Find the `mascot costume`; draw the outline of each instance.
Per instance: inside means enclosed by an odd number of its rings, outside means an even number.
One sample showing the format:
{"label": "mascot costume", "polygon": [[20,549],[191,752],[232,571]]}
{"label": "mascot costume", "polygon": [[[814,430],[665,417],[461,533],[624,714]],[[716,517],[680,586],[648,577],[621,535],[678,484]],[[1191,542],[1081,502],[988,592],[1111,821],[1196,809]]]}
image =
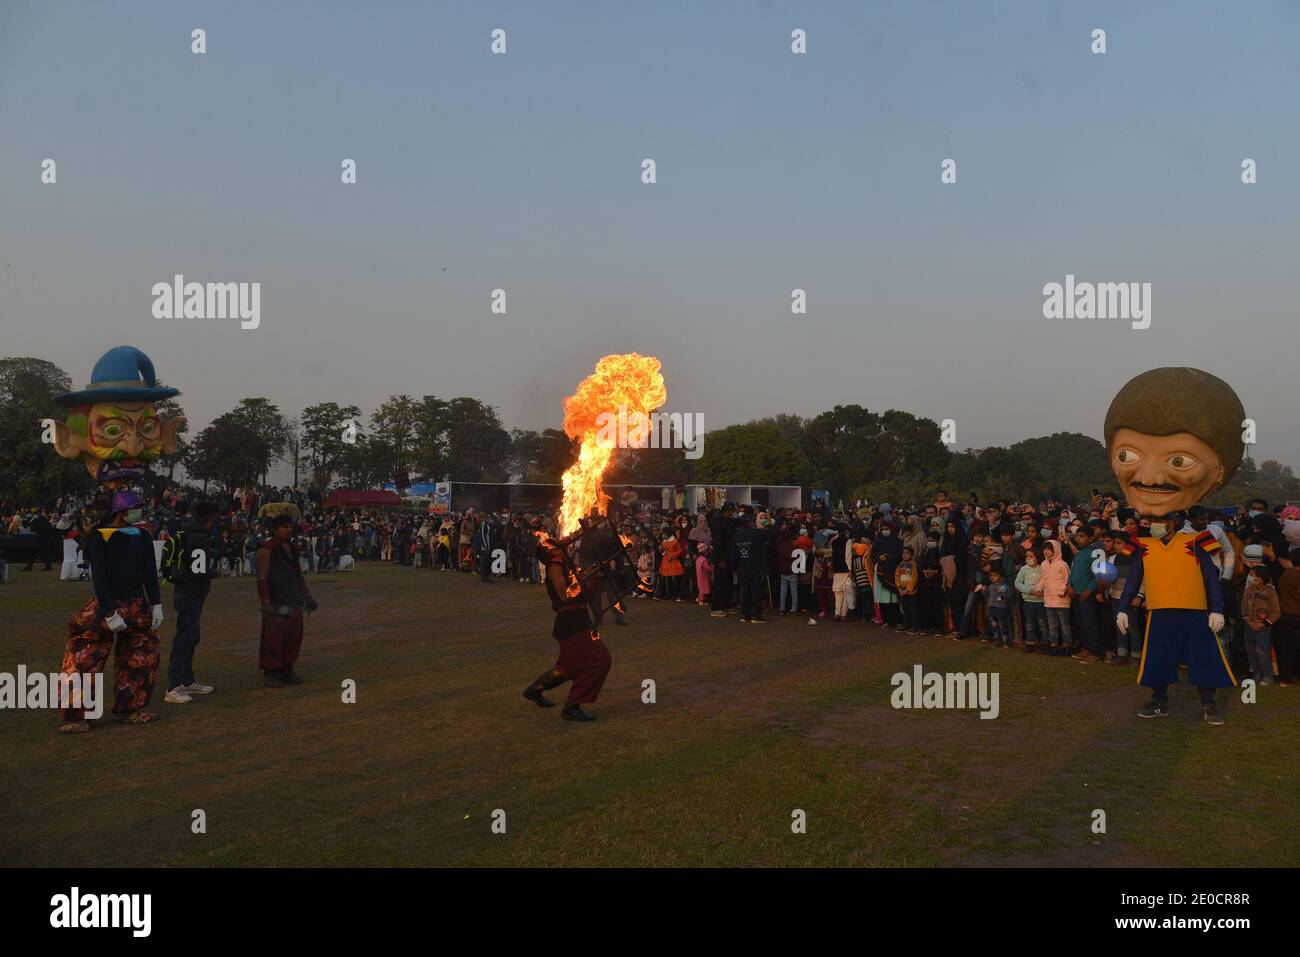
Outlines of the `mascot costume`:
{"label": "mascot costume", "polygon": [[102,518],[86,533],[86,550],[94,593],[68,621],[68,638],[60,674],[79,677],[64,703],[62,732],[89,732],[80,689],[103,673],[110,653],[115,654],[111,712],[127,724],[148,723],[158,717],[143,710],[152,695],[159,662],[158,628],[163,616],[152,534],[141,526],[140,497],[133,488],[142,482],[151,462],[175,451],[182,418],[161,419],[153,403],[179,394],[176,389],[159,386],[151,359],[135,347],[118,346],[104,354],[93,368],[90,384],[83,390],[55,396],[55,402],[70,409],[65,423],[55,423],[54,449],[64,458],[79,459],[104,489],[106,505]]}
{"label": "mascot costume", "polygon": [[[1244,408],[1230,385],[1208,373],[1192,368],[1157,368],[1141,374],[1129,381],[1113,399],[1105,419],[1105,439],[1111,467],[1130,506],[1152,521],[1149,535],[1134,538],[1127,547],[1134,560],[1119,607],[1126,610],[1142,588],[1149,615],[1137,683],[1151,689],[1152,697],[1138,716],[1152,718],[1168,716],[1168,686],[1179,681],[1179,664],[1187,664],[1189,681],[1199,689],[1204,721],[1217,726],[1224,722],[1216,707],[1216,689],[1237,684],[1217,636],[1224,626],[1224,599],[1213,555],[1221,546],[1210,531],[1182,531],[1186,510],[1226,484],[1238,467],[1244,451],[1242,435]],[[1117,629],[1127,635],[1130,617],[1123,610],[1116,615]]]}

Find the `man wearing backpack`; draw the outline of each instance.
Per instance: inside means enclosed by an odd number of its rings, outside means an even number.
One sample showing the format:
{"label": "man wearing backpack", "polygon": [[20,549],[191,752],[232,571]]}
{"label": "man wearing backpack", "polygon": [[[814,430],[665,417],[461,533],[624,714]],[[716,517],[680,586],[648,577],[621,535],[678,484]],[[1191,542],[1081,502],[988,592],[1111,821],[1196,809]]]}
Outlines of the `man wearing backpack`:
{"label": "man wearing backpack", "polygon": [[200,616],[213,579],[219,574],[219,558],[215,551],[211,534],[218,511],[217,506],[209,502],[200,502],[192,509],[192,520],[178,534],[164,564],[165,575],[174,583],[173,607],[176,613],[176,631],[169,660],[168,690],[164,699],[167,703],[182,704],[192,702],[192,695],[212,693],[213,687],[196,681],[193,671],[193,657],[200,638]]}

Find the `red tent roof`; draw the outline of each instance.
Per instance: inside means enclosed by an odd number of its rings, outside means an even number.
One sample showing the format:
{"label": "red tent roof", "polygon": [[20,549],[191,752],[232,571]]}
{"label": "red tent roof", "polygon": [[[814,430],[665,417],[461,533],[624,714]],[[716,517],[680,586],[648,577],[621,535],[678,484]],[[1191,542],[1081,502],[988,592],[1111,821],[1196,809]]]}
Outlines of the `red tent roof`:
{"label": "red tent roof", "polygon": [[399,506],[401,501],[397,493],[390,490],[337,490],[329,494],[325,502],[325,506],[358,507],[388,507]]}

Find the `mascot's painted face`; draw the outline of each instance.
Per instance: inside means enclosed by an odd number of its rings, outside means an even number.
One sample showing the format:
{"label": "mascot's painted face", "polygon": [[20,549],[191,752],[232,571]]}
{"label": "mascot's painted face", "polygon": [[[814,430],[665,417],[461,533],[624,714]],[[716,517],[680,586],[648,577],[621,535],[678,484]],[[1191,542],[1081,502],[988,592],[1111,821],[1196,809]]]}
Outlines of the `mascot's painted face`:
{"label": "mascot's painted face", "polygon": [[1130,505],[1142,515],[1160,517],[1189,508],[1225,482],[1226,468],[1218,453],[1205,442],[1186,432],[1160,436],[1142,433],[1131,428],[1118,428],[1112,437],[1109,450],[1111,467]]}
{"label": "mascot's painted face", "polygon": [[151,403],[117,400],[73,407],[66,423],[55,423],[55,448],[59,455],[68,459],[79,458],[96,481],[111,488],[140,483],[149,464],[161,455],[173,453],[177,446],[177,432],[184,419],[162,420]]}

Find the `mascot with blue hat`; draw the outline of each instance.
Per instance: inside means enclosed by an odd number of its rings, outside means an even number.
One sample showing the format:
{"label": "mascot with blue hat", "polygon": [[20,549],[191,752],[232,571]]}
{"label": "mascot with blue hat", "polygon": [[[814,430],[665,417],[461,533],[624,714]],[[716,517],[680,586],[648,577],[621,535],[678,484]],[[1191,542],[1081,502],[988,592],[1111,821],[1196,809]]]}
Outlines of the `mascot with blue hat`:
{"label": "mascot with blue hat", "polygon": [[56,396],[54,401],[71,409],[66,423],[56,423],[54,447],[60,456],[81,459],[90,474],[108,490],[109,504],[100,526],[88,530],[85,540],[94,593],[68,623],[69,634],[61,669],[70,692],[62,709],[64,733],[88,732],[86,690],[94,682],[102,686],[102,675],[111,652],[115,658],[111,710],[123,723],[150,723],[158,717],[143,710],[152,695],[159,663],[158,627],[164,619],[152,537],[147,529],[140,526],[140,496],[129,487],[141,483],[151,461],[175,451],[181,418],[161,420],[153,403],[179,394],[176,389],[159,386],[151,359],[132,346],[118,346],[106,352],[94,366],[90,383],[85,389]]}
{"label": "mascot with blue hat", "polygon": [[152,361],[140,350],[130,346],[118,346],[105,353],[95,365],[90,383],[85,389],[55,396],[56,403],[71,408],[66,423],[56,423],[54,446],[59,455],[69,459],[80,458],[97,481],[111,489],[140,482],[143,478],[149,462],[176,451],[178,431],[184,418],[160,419],[153,403],[179,394],[177,389],[159,386]]}

